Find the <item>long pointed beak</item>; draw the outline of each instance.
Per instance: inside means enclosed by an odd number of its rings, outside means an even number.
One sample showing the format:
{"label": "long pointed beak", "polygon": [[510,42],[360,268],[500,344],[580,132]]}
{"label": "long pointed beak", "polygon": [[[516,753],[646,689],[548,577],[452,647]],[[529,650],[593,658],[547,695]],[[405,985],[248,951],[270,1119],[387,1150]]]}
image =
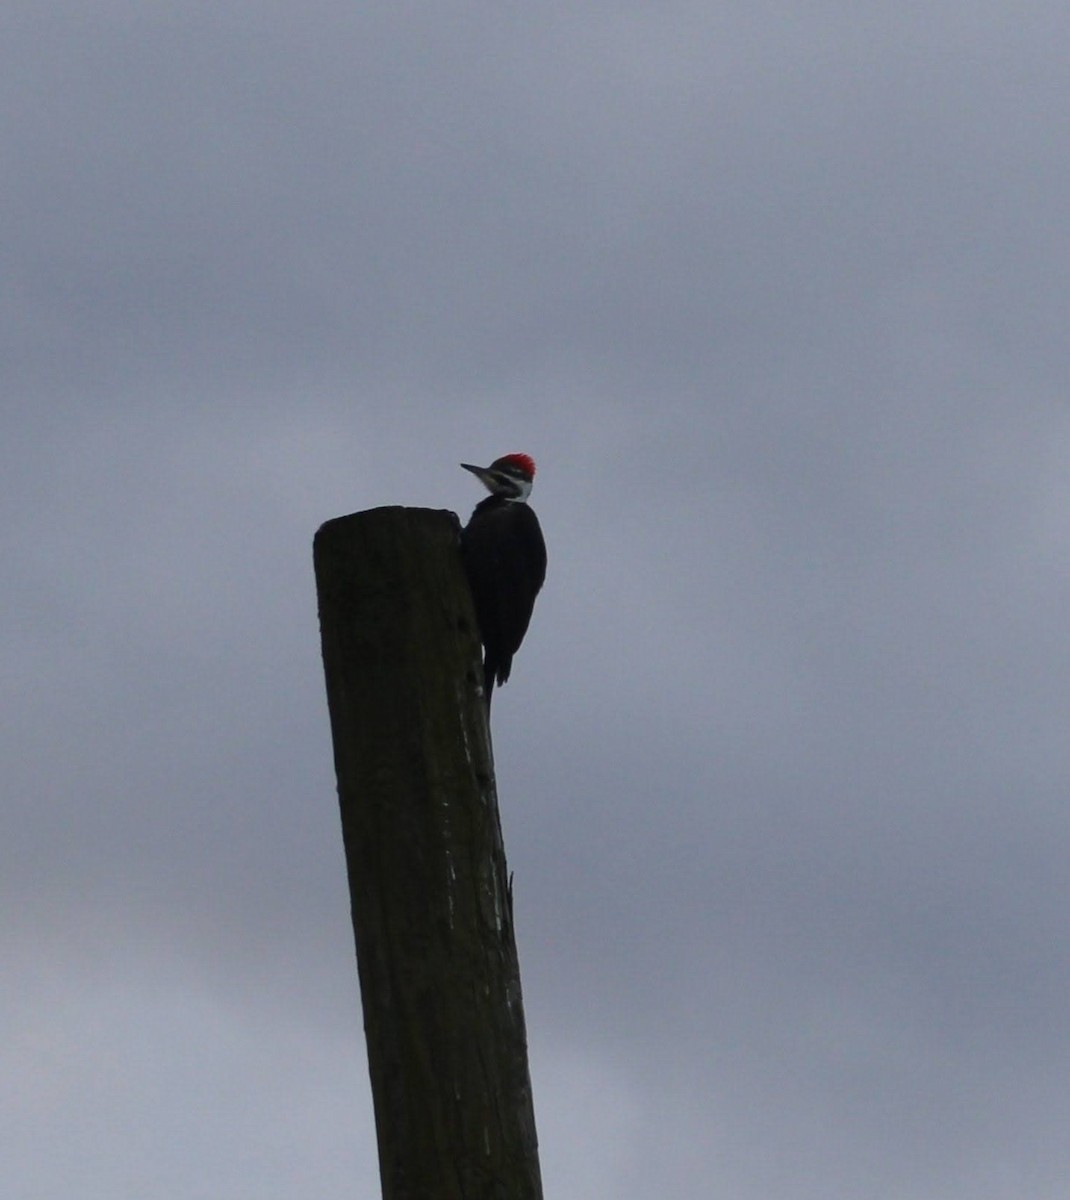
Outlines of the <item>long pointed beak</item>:
{"label": "long pointed beak", "polygon": [[489,468],[484,468],[470,464],[460,463],[462,467],[475,475],[490,491],[494,491],[494,485]]}

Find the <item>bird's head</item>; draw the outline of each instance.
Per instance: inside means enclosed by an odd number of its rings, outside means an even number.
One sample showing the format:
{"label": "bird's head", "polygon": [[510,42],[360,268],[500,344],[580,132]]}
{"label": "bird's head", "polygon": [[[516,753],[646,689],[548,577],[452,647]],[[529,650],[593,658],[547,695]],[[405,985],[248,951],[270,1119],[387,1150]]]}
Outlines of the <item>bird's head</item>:
{"label": "bird's head", "polygon": [[510,453],[496,460],[487,468],[462,463],[461,466],[475,475],[492,494],[513,501],[526,501],[531,491],[535,472],[535,462],[529,455],[521,453]]}

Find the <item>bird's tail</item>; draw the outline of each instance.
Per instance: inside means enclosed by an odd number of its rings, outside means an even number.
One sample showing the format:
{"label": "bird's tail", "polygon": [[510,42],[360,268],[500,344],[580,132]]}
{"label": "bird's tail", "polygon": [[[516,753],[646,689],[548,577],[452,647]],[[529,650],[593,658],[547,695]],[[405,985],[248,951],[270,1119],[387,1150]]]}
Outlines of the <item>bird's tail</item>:
{"label": "bird's tail", "polygon": [[484,663],[484,695],[488,716],[490,712],[492,695],[496,674],[496,667],[491,663]]}

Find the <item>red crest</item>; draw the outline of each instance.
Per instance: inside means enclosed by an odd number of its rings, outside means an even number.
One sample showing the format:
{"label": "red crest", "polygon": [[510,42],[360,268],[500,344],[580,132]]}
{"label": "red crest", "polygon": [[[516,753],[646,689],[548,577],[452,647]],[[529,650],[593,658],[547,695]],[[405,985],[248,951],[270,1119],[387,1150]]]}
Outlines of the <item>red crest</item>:
{"label": "red crest", "polygon": [[535,463],[532,457],[524,453],[517,452],[508,454],[497,460],[495,466],[506,464],[510,464],[518,467],[526,473],[529,477],[533,479],[536,471]]}

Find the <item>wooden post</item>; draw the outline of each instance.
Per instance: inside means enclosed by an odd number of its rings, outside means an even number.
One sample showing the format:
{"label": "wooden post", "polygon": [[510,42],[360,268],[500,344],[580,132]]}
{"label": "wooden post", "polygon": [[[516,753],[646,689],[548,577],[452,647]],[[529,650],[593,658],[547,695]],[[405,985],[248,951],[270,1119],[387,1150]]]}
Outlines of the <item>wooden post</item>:
{"label": "wooden post", "polygon": [[542,1196],[509,880],[500,829],[488,725],[479,689],[480,651],[471,599],[459,558],[459,522],[452,512],[383,507],[329,521],[316,534],[314,552],[323,654],[375,1114],[384,1200],[539,1200]]}

